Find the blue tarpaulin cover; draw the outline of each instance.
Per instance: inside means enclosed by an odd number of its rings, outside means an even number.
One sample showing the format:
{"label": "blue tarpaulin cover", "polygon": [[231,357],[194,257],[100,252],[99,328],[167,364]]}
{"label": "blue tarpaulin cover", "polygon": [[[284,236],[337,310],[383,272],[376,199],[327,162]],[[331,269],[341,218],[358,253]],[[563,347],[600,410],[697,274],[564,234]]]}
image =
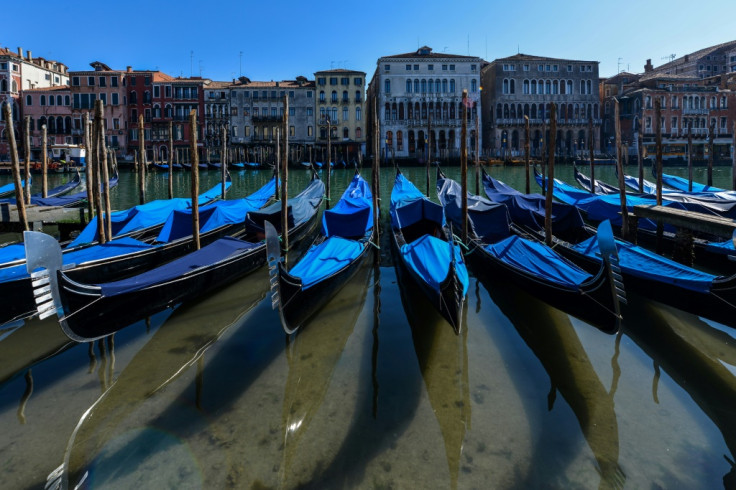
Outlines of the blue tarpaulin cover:
{"label": "blue tarpaulin cover", "polygon": [[[40,206],[60,206],[58,207],[72,206],[87,199],[87,193],[86,190],[68,196],[41,198],[32,198],[32,204]],[[112,189],[117,186],[119,179],[117,174],[109,180],[109,187]],[[100,187],[102,191],[102,185]]]}
{"label": "blue tarpaulin cover", "polygon": [[[12,182],[5,185],[1,186],[0,187],[0,196],[15,192],[14,182]],[[21,180],[21,187],[22,189],[25,185],[25,180]]]}
{"label": "blue tarpaulin cover", "polygon": [[[316,209],[320,204],[325,191],[324,183],[319,179],[313,179],[309,185],[298,195],[288,200],[288,226],[291,227],[309,220],[313,215]],[[260,230],[262,230],[264,221],[267,220],[273,224],[277,231],[281,232],[281,202],[276,202],[260,210],[248,213],[248,225]]]}
{"label": "blue tarpaulin cover", "polygon": [[569,262],[545,245],[515,236],[511,236],[499,242],[486,246],[485,250],[502,261],[516,268],[530,273],[562,286],[575,289],[585,282],[591,279],[591,275]]}
{"label": "blue tarpaulin cover", "polygon": [[[429,235],[424,235],[412,242],[402,246],[400,251],[401,259],[419,278],[433,289],[439,292],[439,285],[447,277],[451,263],[455,263],[456,274],[463,286],[463,296],[467,293],[469,283],[467,269],[459,246]],[[441,205],[429,201],[403,174],[399,173],[396,177],[391,196],[390,214],[393,228],[398,229],[414,224],[424,219],[430,220],[441,225],[445,223],[444,213]]]}
{"label": "blue tarpaulin cover", "polygon": [[[495,242],[510,235],[509,220],[507,208],[504,204],[493,202],[480,196],[468,194],[467,200],[468,210],[468,224],[473,233],[486,243]],[[446,218],[458,227],[462,227],[462,188],[460,184],[452,179],[443,178],[437,180],[438,196],[444,207]]]}
{"label": "blue tarpaulin cover", "polygon": [[463,296],[467,293],[469,282],[467,270],[460,249],[457,245],[451,245],[445,241],[429,235],[424,235],[411,243],[401,246],[401,254],[408,267],[416,273],[421,279],[435,290],[439,291],[440,283],[446,279],[453,257],[456,264],[456,273],[463,287]]}
{"label": "blue tarpaulin cover", "polygon": [[22,243],[15,243],[0,248],[0,265],[17,260],[21,259],[25,259],[25,245]]}
{"label": "blue tarpaulin cover", "polygon": [[[488,197],[493,201],[502,203],[506,205],[513,222],[538,230],[544,230],[545,208],[545,197],[540,194],[524,194],[509,186],[485,174],[483,180],[484,189]],[[552,221],[553,233],[563,232],[567,230],[581,228],[584,223],[578,209],[571,205],[557,202],[552,202]]]}
{"label": "blue tarpaulin cover", "polygon": [[[617,240],[616,245],[618,252],[620,268],[626,273],[638,277],[681,287],[690,290],[705,293],[709,292],[715,276],[683,265],[661,256],[635,245]],[[594,236],[585,241],[573,246],[575,250],[592,258],[601,259],[597,236]]]}
{"label": "blue tarpaulin cover", "polygon": [[221,261],[234,255],[262,245],[247,242],[229,237],[224,237],[201,249],[162,266],[127,279],[98,285],[102,288],[103,295],[107,297],[143,289],[158,284],[173,280],[185,274]]}
{"label": "blue tarpaulin cover", "polygon": [[306,289],[334,273],[347,266],[357,258],[366,246],[365,242],[343,238],[339,236],[331,236],[320,244],[310,248],[302,259],[289,271],[290,275],[300,278],[302,282],[302,288]]}
{"label": "blue tarpaulin cover", "polygon": [[[63,265],[73,264],[77,265],[94,260],[108,258],[152,248],[154,246],[139,241],[129,237],[124,237],[104,244],[100,244],[65,253],[62,254]],[[26,263],[17,266],[0,269],[0,282],[3,282],[29,276],[27,275]]]}
{"label": "blue tarpaulin cover", "polygon": [[[113,236],[122,235],[164,223],[171,213],[176,210],[191,208],[191,199],[183,198],[175,198],[164,200],[156,200],[124,210],[111,213],[111,219]],[[94,217],[71,244],[66,248],[73,248],[80,245],[97,241],[97,217]],[[205,203],[220,196],[221,184],[218,184],[204,194],[199,196],[199,203]]]}
{"label": "blue tarpaulin cover", "polygon": [[[225,201],[218,201],[200,208],[200,232],[206,232],[228,224],[244,223],[247,213],[261,208],[275,195],[275,178],[271,180],[257,191],[245,198]],[[168,216],[165,223],[156,240],[160,242],[168,242],[192,235],[192,210],[187,208],[173,210]]]}
{"label": "blue tarpaulin cover", "polygon": [[430,201],[407,179],[401,174],[397,174],[391,196],[391,201],[390,212],[393,228],[405,228],[424,219],[433,221],[441,225],[445,224],[444,216],[442,206],[436,203]]}
{"label": "blue tarpaulin cover", "polygon": [[355,176],[337,204],[331,209],[324,211],[322,219],[322,232],[325,236],[358,237],[363,237],[373,226],[372,194],[368,184],[359,174]]}
{"label": "blue tarpaulin cover", "polygon": [[[663,172],[662,177],[663,184],[672,188],[684,191],[688,191],[689,184],[687,179],[681,177],[665,174]],[[692,192],[724,192],[724,189],[695,182],[692,182]]]}

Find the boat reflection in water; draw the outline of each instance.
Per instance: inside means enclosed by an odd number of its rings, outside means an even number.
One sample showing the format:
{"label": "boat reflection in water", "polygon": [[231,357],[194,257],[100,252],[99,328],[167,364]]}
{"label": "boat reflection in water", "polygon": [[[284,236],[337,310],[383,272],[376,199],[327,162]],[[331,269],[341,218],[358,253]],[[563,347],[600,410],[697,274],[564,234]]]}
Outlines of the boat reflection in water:
{"label": "boat reflection in water", "polygon": [[[62,488],[73,487],[84,480],[88,486],[100,488],[115,483],[125,485],[138,480],[139,476],[132,476],[146,471],[142,467],[155,452],[174,451],[174,455],[165,456],[164,460],[173,466],[170,459],[178,455],[172,445],[176,438],[166,434],[165,426],[176,422],[171,420],[161,422],[160,412],[144,410],[146,401],[161,391],[189,368],[196,365],[198,369],[195,385],[197,409],[201,405],[203,355],[218,339],[266,296],[268,284],[262,274],[254,274],[191,306],[179,309],[155,333],[112,384],[81,418],[68,444],[63,465],[48,478],[61,484]],[[195,463],[185,458],[181,466],[173,469],[173,475],[167,473],[165,465],[156,468],[157,478],[171,477],[180,484],[195,484],[201,487],[201,475],[195,471],[176,473],[182,468]],[[190,417],[197,417],[196,413],[188,412],[185,425],[193,423]],[[186,451],[206,448],[187,444]]]}
{"label": "boat reflection in water", "polygon": [[364,307],[369,289],[369,281],[373,276],[370,265],[366,263],[361,266],[356,273],[331,300],[294,335],[288,337],[285,352],[288,365],[288,373],[284,389],[282,420],[283,440],[283,460],[280,470],[281,487],[288,488],[296,486],[310,476],[316,451],[308,449],[310,443],[318,444],[323,437],[322,433],[310,438],[310,423],[318,410],[322,407],[336,367],[342,356],[345,346]]}
{"label": "boat reflection in water", "polygon": [[660,368],[664,370],[693,400],[720,431],[731,454],[725,455],[722,463],[726,473],[723,479],[724,487],[728,489],[736,488],[736,466],[734,462],[736,451],[736,339],[731,331],[721,330],[695,316],[664,305],[635,298],[628,307],[629,313],[647,319],[634,326],[625,326],[624,331],[655,363],[655,376],[652,387],[652,395],[656,404]]}
{"label": "boat reflection in water", "polygon": [[[619,439],[617,419],[614,408],[614,394],[617,381],[614,377],[611,393],[607,391],[598,376],[567,314],[535,298],[524,291],[508,284],[499,284],[493,281],[483,280],[483,284],[496,304],[512,323],[524,341],[539,360],[549,376],[552,387],[547,397],[548,411],[553,409],[557,392],[562,396],[574,413],[589,447],[594,455],[601,480],[598,488],[623,488],[626,477],[619,465]],[[537,455],[538,461],[544,461],[549,455]],[[521,487],[533,486],[528,481],[526,485],[522,482]],[[614,358],[614,376],[617,371]],[[565,468],[559,468],[561,474]]]}
{"label": "boat reflection in water", "polygon": [[[450,477],[451,488],[457,488],[461,459],[466,431],[471,424],[471,407],[469,391],[467,347],[468,328],[463,328],[458,335],[447,327],[446,321],[421,292],[414,288],[406,287],[407,278],[399,273],[401,298],[411,329],[414,348],[429,400],[442,434]],[[462,311],[462,324],[467,326],[467,310],[468,306],[466,302]]]}

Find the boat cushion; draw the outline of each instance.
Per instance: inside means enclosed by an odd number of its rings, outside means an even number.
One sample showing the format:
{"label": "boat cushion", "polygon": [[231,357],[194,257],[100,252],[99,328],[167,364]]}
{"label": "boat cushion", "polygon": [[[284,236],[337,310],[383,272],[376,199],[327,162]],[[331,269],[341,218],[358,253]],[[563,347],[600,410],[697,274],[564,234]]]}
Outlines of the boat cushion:
{"label": "boat cushion", "polygon": [[[617,240],[616,244],[619,257],[619,264],[624,273],[641,278],[673,285],[697,292],[708,293],[716,276],[683,265],[635,245]],[[588,256],[600,259],[600,251],[596,235],[585,241],[573,246],[575,250]]]}
{"label": "boat cushion", "polygon": [[559,285],[572,288],[576,288],[591,279],[591,275],[568,261],[544,244],[527,240],[517,236],[511,236],[501,241],[487,246],[485,250],[503,262],[508,264],[515,268],[520,269],[532,275],[538,276]]}
{"label": "boat cushion", "polygon": [[367,244],[358,241],[346,239],[339,236],[331,236],[321,243],[310,248],[305,255],[289,272],[292,276],[300,278],[302,282],[302,288],[306,289],[343,268],[347,266],[357,258]]}

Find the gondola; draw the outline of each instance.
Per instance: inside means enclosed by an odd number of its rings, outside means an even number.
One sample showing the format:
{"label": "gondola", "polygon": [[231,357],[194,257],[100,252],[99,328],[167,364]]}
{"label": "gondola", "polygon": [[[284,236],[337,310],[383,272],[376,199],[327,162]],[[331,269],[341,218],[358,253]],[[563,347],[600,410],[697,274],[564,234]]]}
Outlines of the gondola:
{"label": "gondola", "polygon": [[[479,277],[485,277],[492,281],[502,279],[514,283],[534,296],[595,326],[608,333],[617,332],[621,318],[619,301],[625,302],[624,286],[615,278],[620,276],[610,223],[606,221],[600,225],[598,233],[602,243],[606,243],[604,259],[595,273],[588,273],[561,256],[541,242],[530,240],[511,232],[506,206],[469,193],[467,197],[468,217],[468,262]],[[437,173],[437,191],[448,221],[458,228],[462,227],[461,187],[457,182],[446,178],[438,166]]]}
{"label": "gondola", "polygon": [[581,173],[574,164],[573,169],[575,179],[582,188],[593,194],[602,194],[600,195],[614,194],[619,192],[618,188],[617,188],[599,180],[595,180],[595,189],[591,189],[591,179],[587,176]]}
{"label": "gondola", "polygon": [[[159,164],[155,163],[151,166],[156,170],[162,172],[168,172],[169,170],[169,164]],[[173,165],[172,163],[173,170],[178,170],[183,168],[181,164],[178,164],[174,163]]]}
{"label": "gondola", "polygon": [[[7,197],[5,196],[12,195],[15,191],[15,187],[13,182],[11,182],[0,187],[0,198]],[[23,189],[25,186],[25,180],[21,180],[21,188]],[[28,180],[32,182],[32,178]]]}
{"label": "gondola", "polygon": [[[55,198],[70,192],[76,188],[81,184],[81,177],[79,171],[76,170],[75,176],[67,182],[47,191],[47,197],[43,198],[43,193],[35,193],[31,195],[31,205],[43,205],[39,203],[41,199]],[[6,202],[12,204],[16,202],[14,198],[9,199],[3,199],[2,202]],[[0,188],[0,195],[2,192],[2,188]]]}
{"label": "gondola", "polygon": [[393,243],[396,255],[396,264],[407,272],[411,279],[458,334],[461,329],[461,315],[469,283],[466,265],[459,245],[455,243],[452,231],[447,227],[442,206],[432,202],[421,193],[398,169],[392,191],[390,209]]}
{"label": "gondola", "polygon": [[[90,341],[110,334],[138,319],[179,303],[190,301],[227,284],[251,272],[265,263],[266,257],[262,231],[265,220],[279,227],[281,219],[280,204],[276,202],[277,207],[270,206],[257,213],[248,213],[247,223],[258,223],[257,229],[249,229],[240,237],[223,237],[198,250],[157,268],[123,280],[97,284],[85,284],[73,281],[61,269],[61,254],[57,242],[45,234],[25,231],[29,269],[33,270],[41,266],[44,270],[33,273],[41,318],[57,313],[62,328],[69,337],[78,341]],[[318,212],[324,193],[324,184],[315,176],[305,190],[289,202],[289,233],[293,243],[301,240],[316,228]]]}
{"label": "gondola", "polygon": [[[689,180],[682,177],[662,173],[662,184],[676,190],[688,192],[690,187]],[[725,189],[700,183],[693,181],[692,184],[692,192],[703,193],[708,193],[731,192]],[[656,167],[652,164],[652,174],[656,179]]]}
{"label": "gondola", "polygon": [[[692,313],[732,326],[736,326],[736,276],[717,276],[685,266],[622,240],[615,240],[620,266],[626,289],[641,295]],[[590,227],[583,225],[576,228],[569,227],[558,234],[553,223],[553,238],[555,250],[582,268],[592,273],[600,268],[601,260],[598,240]],[[495,200],[501,186],[484,172],[483,180],[486,192],[491,200]],[[542,241],[544,234],[543,226],[518,222],[520,226],[532,236]],[[509,209],[513,221],[518,216],[525,217],[527,210],[520,208]],[[542,205],[544,197],[540,195],[526,195],[527,199],[536,200]]]}
{"label": "gondola", "polygon": [[[193,239],[191,233],[191,209],[182,208],[167,210],[169,216],[157,237],[150,243],[127,237],[120,238],[109,242],[62,253],[62,267],[72,267],[65,271],[67,277],[76,282],[89,283],[122,279],[170,261],[194,250]],[[276,192],[274,179],[247,198],[230,201],[220,201],[200,208],[200,244],[205,245],[228,234],[238,234],[243,227],[246,212],[262,208]],[[0,269],[0,295],[8,299],[8,305],[0,311],[0,324],[13,320],[30,316],[36,312],[31,276],[27,272],[25,264]]]}
{"label": "gondola", "polygon": [[215,163],[207,163],[207,167],[210,169],[221,169],[222,165],[222,164],[218,162],[213,162]]}
{"label": "gondola", "polygon": [[293,333],[327,303],[357,271],[367,255],[375,235],[373,225],[372,195],[368,183],[357,173],[336,205],[323,213],[321,232],[302,259],[288,270],[284,262],[275,259],[280,256],[277,231],[272,227],[267,228],[267,237],[269,261],[269,275],[278,277],[272,280],[273,307],[278,308],[282,326],[287,334]]}
{"label": "gondola", "polygon": [[[85,203],[87,199],[87,190],[66,196],[51,197],[43,198],[32,198],[32,203],[39,206],[75,207]],[[111,190],[118,186],[119,176],[117,169],[113,172],[113,176],[109,180],[109,189]]]}

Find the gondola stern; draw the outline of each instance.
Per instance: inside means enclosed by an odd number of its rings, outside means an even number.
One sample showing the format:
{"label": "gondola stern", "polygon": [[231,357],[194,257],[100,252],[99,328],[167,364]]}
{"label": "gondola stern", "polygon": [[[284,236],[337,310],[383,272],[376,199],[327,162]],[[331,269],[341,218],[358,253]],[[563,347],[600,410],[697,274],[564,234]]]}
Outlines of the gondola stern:
{"label": "gondola stern", "polygon": [[62,317],[62,305],[58,281],[58,272],[63,266],[62,252],[59,243],[52,237],[44,233],[31,231],[24,231],[24,242],[26,254],[26,268],[31,277],[33,292],[37,310],[40,320],[56,315]]}
{"label": "gondola stern", "polygon": [[626,304],[627,300],[623,280],[622,273],[619,264],[619,259],[611,225],[609,220],[604,220],[598,227],[597,233],[599,246],[601,253],[609,278],[611,287],[611,293],[615,315],[619,320],[622,319],[621,308],[621,304]]}

